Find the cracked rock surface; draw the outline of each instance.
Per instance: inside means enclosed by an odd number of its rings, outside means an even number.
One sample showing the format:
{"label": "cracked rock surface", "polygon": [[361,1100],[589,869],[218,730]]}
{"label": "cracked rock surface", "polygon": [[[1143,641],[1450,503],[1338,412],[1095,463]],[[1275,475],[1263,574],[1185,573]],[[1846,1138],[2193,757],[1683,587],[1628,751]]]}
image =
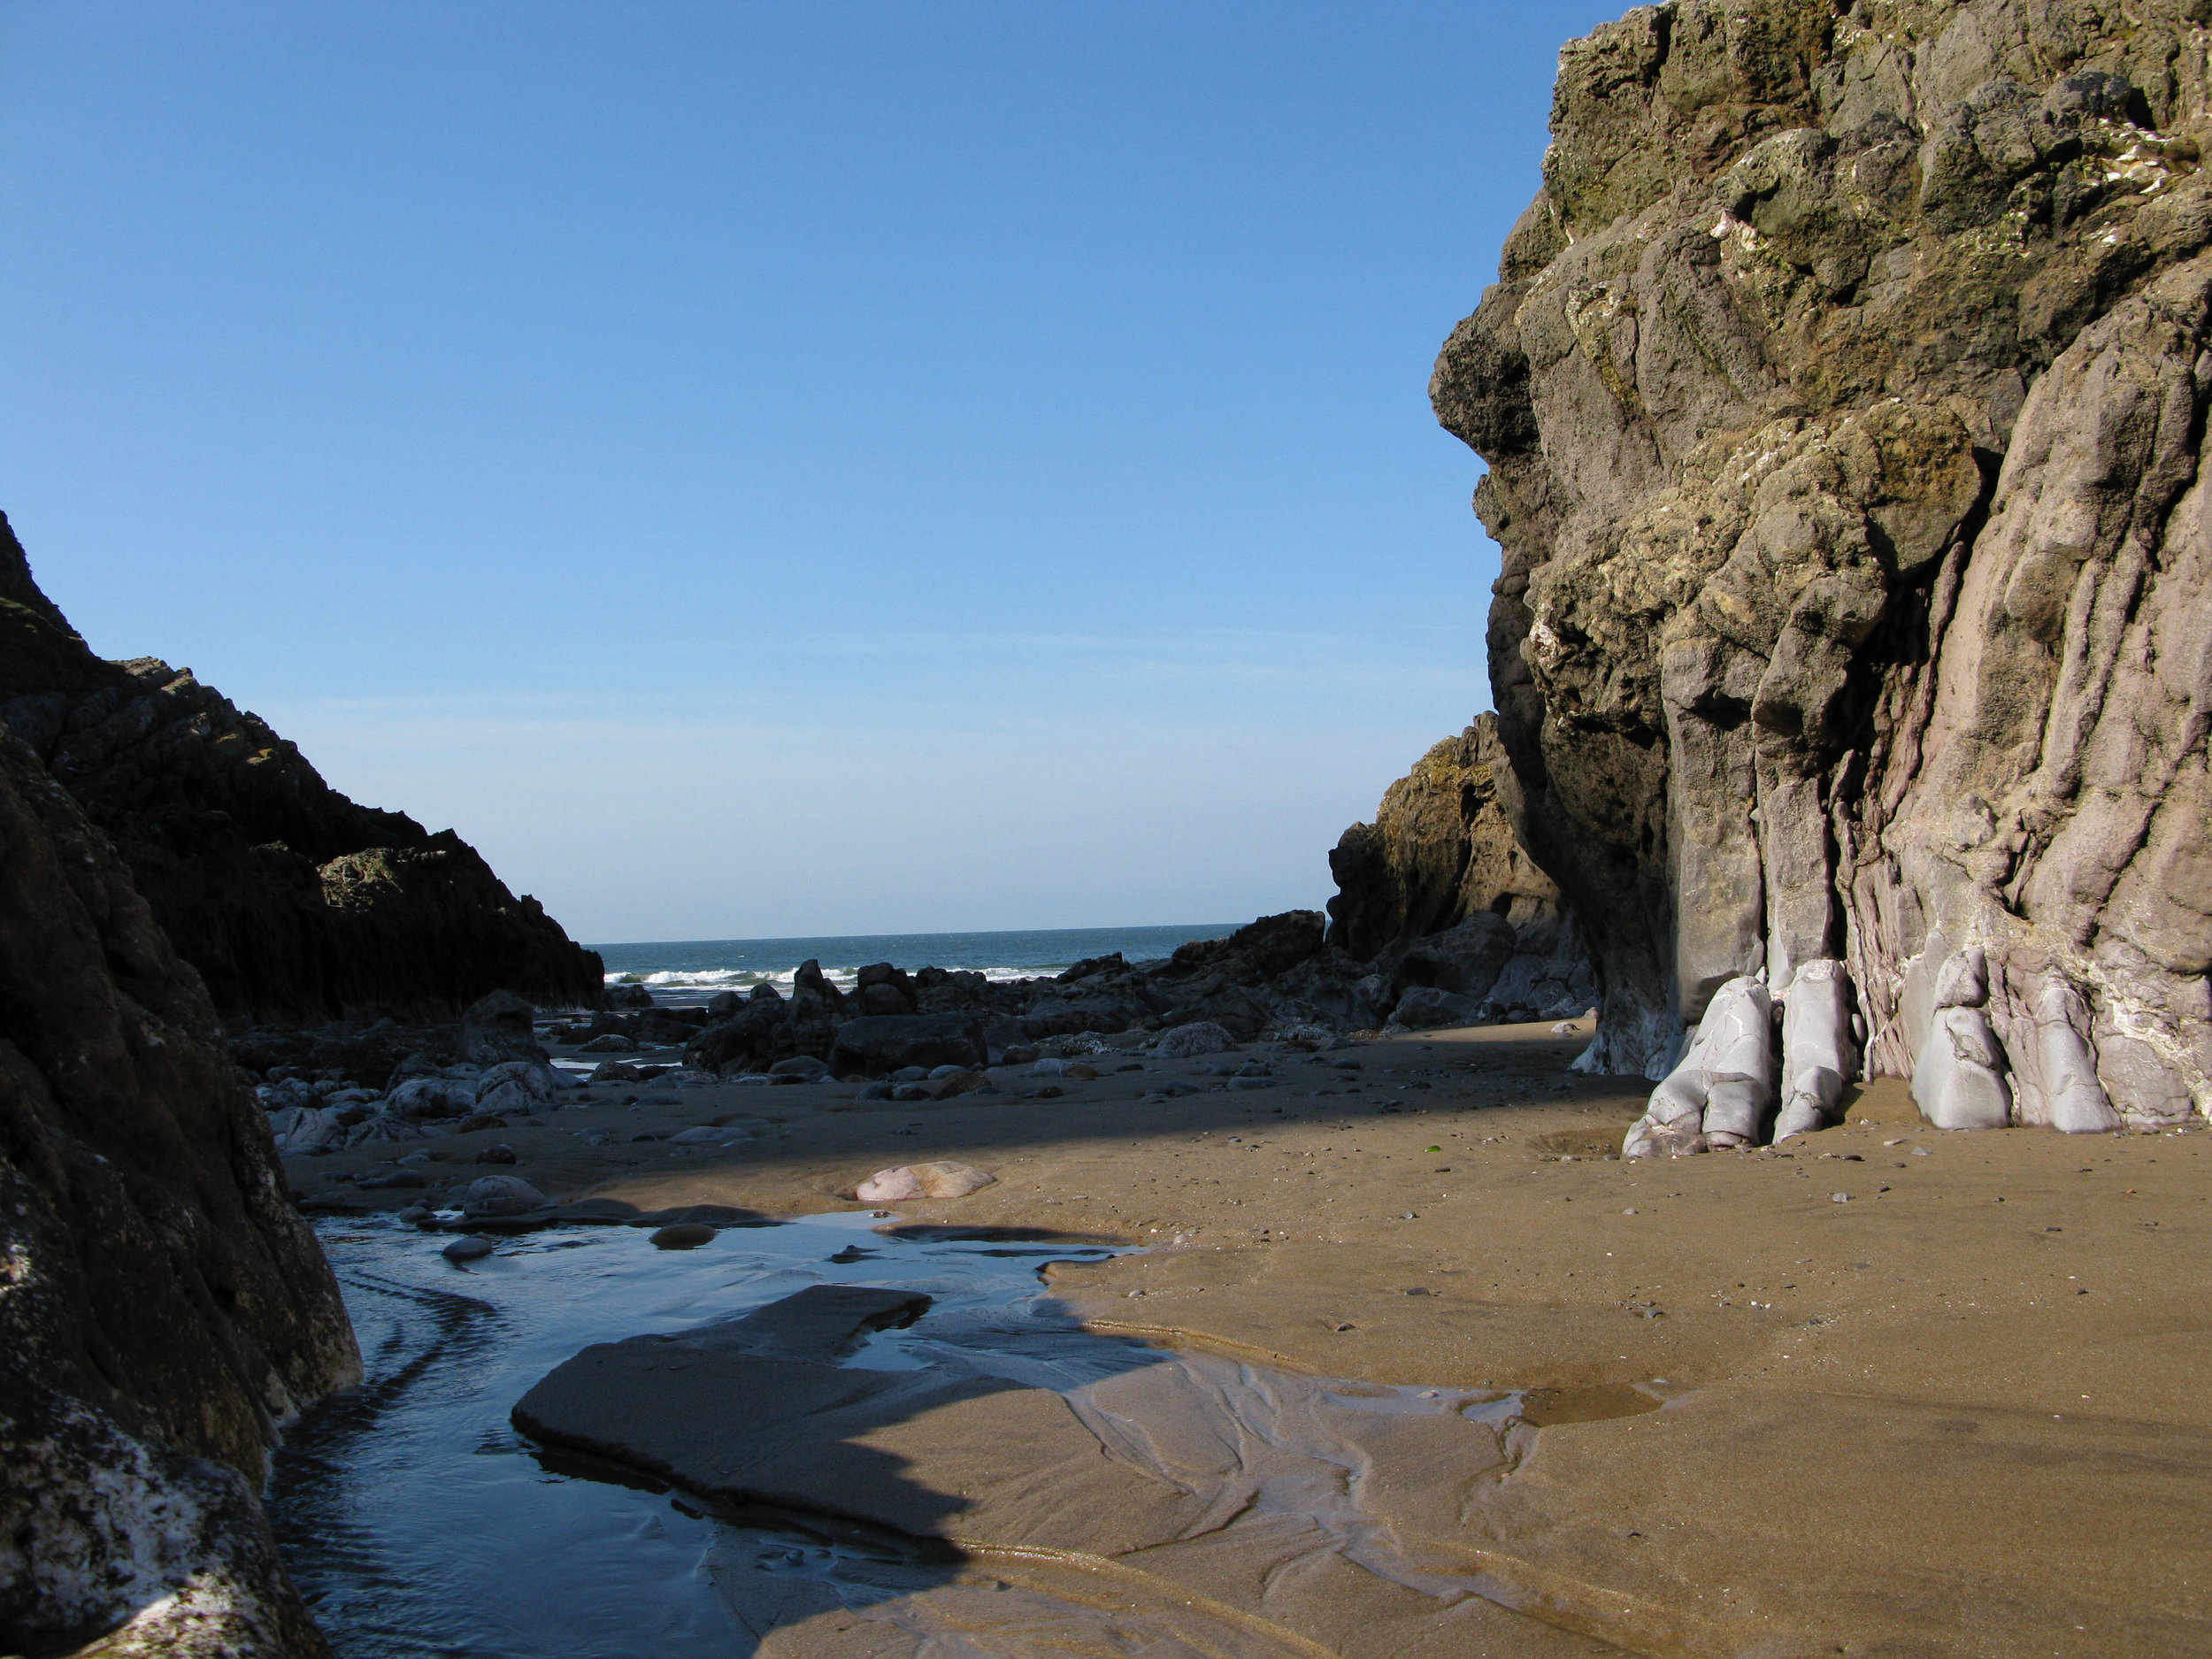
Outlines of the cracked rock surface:
{"label": "cracked rock surface", "polygon": [[[1719,987],[1757,975],[1783,1000],[1805,964],[1844,963],[1855,1002],[1854,1059],[1868,1074],[1911,1077],[1933,1056],[1931,1114],[2080,1128],[2168,1124],[2212,1109],[2212,803],[2205,772],[2212,699],[2212,531],[2200,462],[2212,373],[2212,186],[2199,161],[2211,127],[2204,7],[2192,0],[2133,5],[1691,1],[1634,12],[1563,52],[1543,188],[1506,244],[1499,280],[1443,348],[1432,390],[1440,419],[1490,463],[1475,506],[1505,554],[1489,627],[1494,692],[1527,844],[1586,928],[1606,995],[1590,1067],[1664,1076]],[[1965,949],[1983,952],[1987,980],[1978,1001],[1939,1002],[1932,982]]]}

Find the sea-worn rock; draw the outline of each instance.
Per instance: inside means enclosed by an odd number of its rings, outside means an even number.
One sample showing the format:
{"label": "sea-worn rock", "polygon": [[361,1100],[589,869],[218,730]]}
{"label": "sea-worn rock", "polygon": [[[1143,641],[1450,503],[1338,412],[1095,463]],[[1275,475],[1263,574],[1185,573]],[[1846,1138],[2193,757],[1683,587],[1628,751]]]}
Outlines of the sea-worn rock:
{"label": "sea-worn rock", "polygon": [[1394,1023],[1410,1030],[1430,1030],[1469,1026],[1483,1023],[1485,1003],[1440,988],[1417,987],[1404,993],[1390,1015]]}
{"label": "sea-worn rock", "polygon": [[152,658],[112,663],[97,658],[34,582],[20,542],[0,517],[0,722],[23,739],[115,845],[178,954],[196,966],[223,1015],[325,1020],[360,1009],[446,1018],[501,985],[549,1001],[595,1002],[603,976],[598,956],[574,945],[533,897],[513,895],[476,852],[449,830],[433,834],[404,815],[362,807],[331,789],[291,742],[183,671]]}
{"label": "sea-worn rock", "polygon": [[494,1067],[512,1061],[532,1061],[544,1065],[548,1056],[534,1036],[535,1009],[530,1002],[510,990],[495,989],[469,1006],[461,1018],[461,1043],[464,1060],[480,1066]]}
{"label": "sea-worn rock", "polygon": [[995,1178],[975,1167],[955,1162],[932,1162],[881,1170],[857,1185],[855,1195],[862,1202],[889,1202],[917,1199],[946,1199],[962,1197],[995,1182]]}
{"label": "sea-worn rock", "polygon": [[539,1189],[520,1177],[498,1175],[477,1178],[463,1191],[460,1207],[465,1214],[472,1217],[490,1217],[528,1214],[546,1208],[549,1202]]}
{"label": "sea-worn rock", "polygon": [[658,1228],[649,1235],[649,1242],[656,1248],[664,1250],[688,1250],[710,1243],[717,1237],[717,1231],[713,1226],[694,1222],[681,1222]]}
{"label": "sea-worn rock", "polygon": [[1450,929],[1476,913],[1489,912],[1519,924],[1557,915],[1557,887],[1522,847],[1516,825],[1513,775],[1496,737],[1495,716],[1485,713],[1458,736],[1440,741],[1386,790],[1372,823],[1353,825],[1328,856],[1340,891],[1328,903],[1329,941],[1360,961],[1370,961],[1390,948]]}
{"label": "sea-worn rock", "polygon": [[828,1058],[829,1069],[840,1077],[883,1076],[907,1066],[934,1067],[941,1064],[982,1066],[987,1062],[987,1051],[979,1022],[972,1016],[941,1014],[918,1016],[862,1016],[839,1026]]}
{"label": "sea-worn rock", "polygon": [[[1525,842],[1581,922],[1604,987],[1588,1068],[1663,1076],[1722,985],[1758,973],[1785,1000],[1807,964],[1839,962],[1849,978],[1852,1060],[1870,1073],[1913,1077],[1924,1106],[1952,1121],[2158,1125],[2212,1108],[2212,802],[2204,742],[2212,715],[2212,510],[2200,472],[2212,318],[2212,180],[2200,167],[2212,111],[2198,0],[2058,8],[2031,0],[1893,5],[1809,0],[1682,0],[1607,26],[1563,52],[1542,190],[1506,243],[1498,283],[1445,345],[1431,389],[1440,419],[1489,461],[1476,507],[1505,553],[1489,627],[1494,699]],[[1935,1005],[1930,974],[1963,948],[1986,953],[1986,1001]]]}
{"label": "sea-worn rock", "polygon": [[[0,1640],[11,1652],[98,1651],[308,1658],[327,1651],[285,1577],[256,1498],[280,1423],[323,1394],[358,1379],[359,1361],[334,1280],[311,1233],[288,1203],[266,1116],[238,1077],[201,979],[176,956],[115,851],[24,743],[0,732]],[[43,599],[0,571],[0,612],[36,611]]]}
{"label": "sea-worn rock", "polygon": [[1171,1059],[1188,1058],[1225,1052],[1235,1047],[1234,1038],[1225,1027],[1210,1021],[1197,1021],[1175,1027],[1163,1033],[1153,1049],[1159,1057]]}

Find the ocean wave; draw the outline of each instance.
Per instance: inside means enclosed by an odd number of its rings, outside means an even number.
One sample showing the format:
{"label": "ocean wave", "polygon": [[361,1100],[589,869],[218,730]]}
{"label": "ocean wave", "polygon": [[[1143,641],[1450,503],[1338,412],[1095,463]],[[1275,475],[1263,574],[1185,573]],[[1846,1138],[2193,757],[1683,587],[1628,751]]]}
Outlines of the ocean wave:
{"label": "ocean wave", "polygon": [[[748,990],[764,982],[787,993],[795,983],[795,968],[779,971],[723,968],[719,969],[649,969],[605,973],[603,979],[607,986],[642,985],[652,990]],[[1031,966],[994,965],[950,971],[979,973],[988,981],[999,983],[1052,976],[1067,964]],[[844,992],[856,987],[858,965],[823,965],[824,978]]]}

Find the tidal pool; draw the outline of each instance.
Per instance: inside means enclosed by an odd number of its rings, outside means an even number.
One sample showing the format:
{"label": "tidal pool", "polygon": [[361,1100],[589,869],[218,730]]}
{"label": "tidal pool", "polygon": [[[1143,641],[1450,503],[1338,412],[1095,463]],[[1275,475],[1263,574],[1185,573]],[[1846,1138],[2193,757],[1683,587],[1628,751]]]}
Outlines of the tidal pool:
{"label": "tidal pool", "polygon": [[[1081,1330],[1040,1278],[1045,1263],[1102,1259],[1095,1244],[882,1234],[878,1216],[850,1212],[726,1231],[695,1251],[657,1251],[635,1227],[573,1228],[522,1235],[463,1269],[439,1254],[445,1239],[384,1219],[325,1222],[320,1232],[359,1333],[368,1379],[296,1425],[275,1463],[269,1510],[292,1574],[342,1659],[412,1656],[878,1655],[915,1659],[1097,1653],[1164,1658],[1392,1651],[1406,1640],[1494,1641],[1501,1616],[1523,1631],[1514,1653],[1588,1652],[1579,1640],[1503,1611],[1527,1601],[1451,1541],[1470,1495],[1509,1472],[1533,1444],[1545,1402],[1498,1391],[1380,1386],[1298,1375],[1210,1353],[1163,1348]],[[864,1371],[913,1373],[921,1394],[943,1377],[988,1379],[1010,1400],[1060,1397],[1099,1503],[1097,1544],[1079,1505],[1041,1497],[1056,1543],[963,1532],[967,1548],[865,1522],[868,1504],[835,1486],[775,1510],[524,1438],[509,1420],[518,1399],[588,1345],[700,1332],[818,1285],[864,1286],[926,1294],[929,1307],[911,1326],[873,1333],[835,1363]],[[912,1474],[956,1495],[996,1451],[989,1428],[969,1450],[924,1436]],[[1094,1485],[1101,1461],[1168,1521],[1110,1517],[1115,1486]],[[987,1530],[991,1495],[979,1486],[970,1520]],[[1599,1415],[1658,1408],[1633,1394]],[[1018,1452],[1012,1485],[1032,1482]]]}

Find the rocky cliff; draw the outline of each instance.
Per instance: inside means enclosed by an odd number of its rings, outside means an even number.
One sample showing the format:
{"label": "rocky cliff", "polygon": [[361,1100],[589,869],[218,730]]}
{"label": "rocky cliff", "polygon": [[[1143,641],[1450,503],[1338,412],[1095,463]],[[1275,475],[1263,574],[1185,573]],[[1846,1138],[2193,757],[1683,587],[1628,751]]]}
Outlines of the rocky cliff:
{"label": "rocky cliff", "polygon": [[1909,1076],[1931,1116],[2093,1128],[2212,1110],[2212,804],[2205,773],[2212,700],[2212,507],[2200,468],[2212,368],[2212,216],[2206,0],[1686,0],[1637,11],[1563,50],[1541,189],[1505,245],[1499,280],[1444,347],[1432,389],[1439,417],[1490,464],[1475,505],[1505,554],[1489,629],[1494,699],[1532,850],[1589,927],[1606,996],[1591,1066],[1661,1074],[1724,986],[1786,998],[1801,979],[1837,995],[1845,1064]]}
{"label": "rocky cliff", "polygon": [[177,958],[112,849],[19,740],[0,737],[0,1651],[219,1655],[314,1655],[326,1650],[283,1575],[255,1495],[277,1425],[319,1394],[357,1378],[359,1363],[335,1285],[313,1238],[287,1202],[266,1121],[225,1050],[214,1010],[196,974]]}
{"label": "rocky cliff", "polygon": [[112,663],[97,658],[35,583],[20,544],[0,516],[0,722],[26,741],[115,844],[176,949],[199,971],[222,1014],[315,1020],[357,1012],[449,1017],[495,987],[548,1002],[592,1002],[603,977],[598,957],[575,945],[533,898],[514,896],[474,850],[449,831],[431,835],[407,816],[361,807],[330,787],[293,745],[191,675],[152,658]]}
{"label": "rocky cliff", "polygon": [[1513,775],[1499,742],[1494,715],[1484,713],[1460,735],[1437,743],[1386,790],[1372,821],[1348,827],[1328,858],[1340,893],[1329,902],[1329,942],[1362,961],[1456,926],[1476,912],[1489,910],[1521,926],[1557,920],[1558,888],[1521,845],[1516,826],[1521,815]]}

